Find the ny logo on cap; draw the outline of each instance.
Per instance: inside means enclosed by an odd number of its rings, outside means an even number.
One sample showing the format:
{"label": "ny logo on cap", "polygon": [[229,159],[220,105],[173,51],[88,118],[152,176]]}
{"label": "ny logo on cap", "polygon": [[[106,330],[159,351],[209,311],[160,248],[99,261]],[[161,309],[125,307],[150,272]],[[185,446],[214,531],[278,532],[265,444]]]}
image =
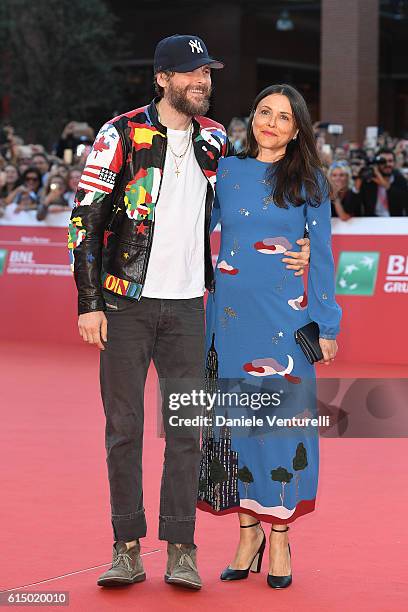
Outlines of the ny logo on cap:
{"label": "ny logo on cap", "polygon": [[201,44],[202,43],[197,40],[190,40],[189,43],[190,47],[191,45],[191,50],[193,54],[196,50],[197,52],[198,53],[203,53],[203,50]]}

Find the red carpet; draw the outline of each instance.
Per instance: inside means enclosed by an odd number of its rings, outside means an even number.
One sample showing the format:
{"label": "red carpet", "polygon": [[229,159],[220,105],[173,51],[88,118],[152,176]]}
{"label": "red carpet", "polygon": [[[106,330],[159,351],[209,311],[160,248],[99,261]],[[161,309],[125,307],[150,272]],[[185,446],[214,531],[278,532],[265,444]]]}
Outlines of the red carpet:
{"label": "red carpet", "polygon": [[[148,536],[141,542],[148,581],[122,590],[101,590],[94,582],[110,561],[112,544],[109,514],[109,501],[104,446],[104,421],[98,386],[98,352],[87,346],[46,346],[3,343],[0,347],[2,424],[0,436],[0,459],[2,468],[0,517],[3,529],[0,565],[0,591],[15,589],[70,592],[70,610],[97,611],[126,609],[151,610],[190,610],[194,605],[202,609],[247,610],[311,611],[406,611],[408,604],[408,593],[406,508],[408,499],[407,439],[322,439],[320,482],[316,511],[292,524],[290,532],[294,581],[288,591],[274,591],[266,586],[266,562],[261,573],[239,583],[225,584],[218,580],[219,572],[231,561],[237,538],[237,519],[233,514],[218,518],[198,511],[197,535],[200,569],[204,584],[201,592],[182,591],[163,583],[166,554],[165,544],[157,539],[157,520],[163,441],[156,436],[155,380],[152,372],[148,378],[144,459],[145,502],[149,525]],[[358,375],[340,364],[336,370],[321,366],[322,375]],[[407,376],[406,369],[400,367],[393,376]],[[367,376],[374,370],[361,368],[357,374]],[[384,369],[379,366],[376,375],[384,375]]]}

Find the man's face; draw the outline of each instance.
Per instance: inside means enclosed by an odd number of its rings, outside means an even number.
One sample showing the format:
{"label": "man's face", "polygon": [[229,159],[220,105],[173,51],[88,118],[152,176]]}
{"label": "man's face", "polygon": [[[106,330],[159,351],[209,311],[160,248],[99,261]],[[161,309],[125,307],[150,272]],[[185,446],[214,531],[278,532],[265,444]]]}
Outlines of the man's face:
{"label": "man's face", "polygon": [[385,153],[381,154],[381,156],[386,162],[386,163],[379,165],[379,169],[382,175],[386,176],[390,176],[394,170],[395,164],[394,156],[390,153]]}
{"label": "man's face", "polygon": [[209,66],[203,66],[192,71],[184,73],[175,73],[173,76],[167,77],[163,74],[158,74],[158,82],[164,89],[164,98],[177,111],[188,116],[201,115],[205,115],[209,108],[209,104],[211,93],[211,70]]}
{"label": "man's face", "polygon": [[44,157],[40,155],[35,155],[33,158],[33,166],[35,167],[39,170],[42,175],[46,173],[48,170],[48,163]]}

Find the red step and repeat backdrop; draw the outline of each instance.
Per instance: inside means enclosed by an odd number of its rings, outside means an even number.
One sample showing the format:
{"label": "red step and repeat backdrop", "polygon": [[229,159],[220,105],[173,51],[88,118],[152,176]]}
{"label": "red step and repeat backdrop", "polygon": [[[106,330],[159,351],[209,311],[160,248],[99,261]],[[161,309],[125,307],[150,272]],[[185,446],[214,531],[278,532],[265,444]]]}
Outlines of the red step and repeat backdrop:
{"label": "red step and repeat backdrop", "polygon": [[[380,218],[354,219],[344,222],[333,220],[333,248],[336,264],[336,285],[337,299],[343,309],[342,331],[338,339],[341,350],[338,358],[342,361],[361,363],[407,364],[408,360],[408,334],[406,316],[408,301],[408,217],[400,218]],[[5,225],[6,220],[0,219],[0,280],[1,296],[0,311],[2,324],[1,337],[10,340],[78,342],[76,319],[76,295],[74,282],[70,271],[66,246],[67,228],[67,215],[58,212],[39,224],[29,216],[33,213],[21,213],[17,224]],[[220,234],[216,231],[213,235],[213,253],[218,253]]]}

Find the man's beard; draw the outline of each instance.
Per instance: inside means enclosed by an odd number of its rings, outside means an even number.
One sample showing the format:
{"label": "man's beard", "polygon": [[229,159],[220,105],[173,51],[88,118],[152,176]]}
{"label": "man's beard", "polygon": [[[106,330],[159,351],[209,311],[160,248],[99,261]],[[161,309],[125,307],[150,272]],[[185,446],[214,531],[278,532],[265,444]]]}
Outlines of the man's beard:
{"label": "man's beard", "polygon": [[380,169],[380,173],[384,176],[391,176],[393,172],[393,169],[388,167],[385,167]]}
{"label": "man's beard", "polygon": [[191,101],[187,98],[187,93],[191,86],[185,87],[184,89],[173,86],[170,81],[167,91],[167,100],[172,107],[180,113],[190,117],[197,115],[204,115],[208,112],[210,104],[210,99],[212,88],[210,87],[196,87],[193,89],[199,89],[205,94],[202,100],[197,102]]}

